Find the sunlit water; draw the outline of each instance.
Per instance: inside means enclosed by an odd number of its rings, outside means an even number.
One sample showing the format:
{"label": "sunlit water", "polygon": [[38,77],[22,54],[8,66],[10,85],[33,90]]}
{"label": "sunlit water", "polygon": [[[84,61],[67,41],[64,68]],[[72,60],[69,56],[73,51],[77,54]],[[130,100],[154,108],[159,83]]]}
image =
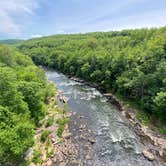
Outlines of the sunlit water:
{"label": "sunlit water", "polygon": [[[65,75],[58,73],[54,71],[47,71],[46,74],[49,80],[55,83],[58,89],[58,90],[62,91],[65,96],[69,98],[68,107],[69,105],[70,110],[74,111],[78,114],[84,117],[85,122],[88,129],[92,131],[96,141],[92,148],[92,158],[91,162],[85,160],[83,165],[108,166],[151,166],[162,165],[155,162],[147,161],[142,154],[143,149],[146,147],[141,143],[139,138],[129,126],[127,125],[126,120],[117,109],[115,106],[108,102],[106,98],[96,89],[74,81],[69,79]],[[73,132],[75,131],[73,128]]]}

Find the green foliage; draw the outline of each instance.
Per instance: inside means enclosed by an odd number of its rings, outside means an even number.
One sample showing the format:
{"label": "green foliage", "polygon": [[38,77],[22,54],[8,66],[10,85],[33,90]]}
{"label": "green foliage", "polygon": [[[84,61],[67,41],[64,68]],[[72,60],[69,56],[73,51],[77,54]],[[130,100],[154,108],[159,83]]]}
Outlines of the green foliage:
{"label": "green foliage", "polygon": [[151,125],[150,124],[150,119],[147,113],[142,111],[138,111],[140,112],[137,112],[136,117],[142,121],[144,125],[145,124],[147,126]]}
{"label": "green foliage", "polygon": [[58,119],[56,122],[59,126],[57,131],[57,135],[61,138],[64,130],[65,129],[65,125],[69,122],[69,119],[67,118],[60,118],[62,119]]}
{"label": "green foliage", "polygon": [[49,98],[52,97],[56,96],[55,95],[55,88],[54,84],[51,83],[46,85],[48,86],[45,88],[45,94],[44,92],[45,96],[44,99],[45,97],[45,103],[48,103],[49,102]]}
{"label": "green foliage", "polygon": [[33,138],[32,140],[34,133],[33,129],[34,127],[32,123],[31,123],[26,115],[18,115],[8,110],[7,108],[0,106],[0,113],[1,117],[0,126],[0,163],[8,163],[10,164],[11,162],[19,160],[22,155],[28,148],[28,147],[32,145],[33,141]]}
{"label": "green foliage", "polygon": [[5,46],[0,45],[0,63],[1,61],[4,65],[9,66],[10,66],[10,67],[15,65],[16,63],[14,57],[13,57],[11,49]]}
{"label": "green foliage", "polygon": [[55,122],[59,125],[64,125],[68,123],[69,122],[69,118],[62,118],[60,119],[59,119]]}
{"label": "green foliage", "polygon": [[158,93],[157,94],[154,99],[155,106],[157,111],[158,111],[157,114],[161,117],[162,121],[166,121],[166,92],[162,92],[162,91]]}
{"label": "green foliage", "polygon": [[49,117],[46,123],[46,127],[47,127],[51,126],[54,122],[54,119],[50,117]]}
{"label": "green foliage", "polygon": [[0,97],[0,105],[4,106],[8,106],[10,110],[19,113],[23,113],[28,112],[27,104],[23,101],[23,97],[22,94],[17,91],[17,79],[16,74],[13,69],[6,67],[2,67],[4,68],[0,68],[0,92],[1,90]]}
{"label": "green foliage", "polygon": [[33,154],[32,162],[35,164],[42,164],[41,151],[39,150],[35,150]]}
{"label": "green foliage", "polygon": [[57,131],[58,138],[59,136],[61,138],[64,131],[64,125],[60,125]]}
{"label": "green foliage", "polygon": [[49,151],[47,151],[47,158],[50,158],[54,153],[54,149],[53,148]]}
{"label": "green foliage", "polygon": [[47,138],[51,132],[52,131],[46,130],[42,132],[40,139],[40,141],[45,142]]}
{"label": "green foliage", "polygon": [[166,134],[166,129],[161,128],[159,129],[160,133],[165,134]]}
{"label": "green foliage", "polygon": [[46,147],[45,147],[47,158],[50,158],[54,153],[54,148],[52,146],[50,139],[48,139],[46,143]]}
{"label": "green foliage", "polygon": [[105,91],[111,91],[115,93],[118,93],[128,99],[132,102],[137,103],[141,110],[143,110],[158,121],[166,122],[163,116],[165,117],[165,104],[158,102],[161,98],[162,102],[165,98],[163,94],[166,90],[166,27],[158,29],[151,29],[129,30],[110,32],[100,32],[84,34],[70,35],[58,35],[29,40],[21,44],[18,48],[23,52],[31,57],[36,64],[51,67],[64,73],[82,78],[86,80],[94,82],[102,86]]}
{"label": "green foliage", "polygon": [[43,70],[36,68],[30,58],[9,48],[5,46],[0,45],[0,165],[13,165],[17,163],[22,160],[23,155],[27,150],[33,143],[34,130],[35,126],[38,122],[44,115],[46,106],[45,105],[46,98],[48,98],[51,92],[49,94],[47,91],[48,84],[44,74]]}
{"label": "green foliage", "polygon": [[16,64],[18,64],[20,66],[24,66],[25,67],[33,65],[33,63],[31,59],[29,59],[31,58],[18,52],[15,52],[14,56]]}
{"label": "green foliage", "polygon": [[25,40],[13,39],[9,39],[7,40],[0,40],[0,43],[10,45],[14,45],[19,44]]}
{"label": "green foliage", "polygon": [[42,86],[38,83],[33,81],[29,82],[20,82],[18,90],[23,94],[24,98],[24,100],[28,105],[30,112],[31,116],[34,120],[36,123],[43,118],[45,114],[43,106],[43,99],[44,101],[43,97],[44,97]]}

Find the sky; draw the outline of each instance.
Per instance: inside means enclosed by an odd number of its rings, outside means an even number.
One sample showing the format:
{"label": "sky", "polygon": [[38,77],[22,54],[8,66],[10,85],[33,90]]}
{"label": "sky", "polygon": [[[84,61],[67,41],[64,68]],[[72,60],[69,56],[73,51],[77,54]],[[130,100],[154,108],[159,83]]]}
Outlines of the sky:
{"label": "sky", "polygon": [[166,0],[0,0],[0,39],[7,39],[11,38],[20,39],[26,39],[56,34],[82,33],[98,31],[106,31],[128,29],[142,28],[159,27],[166,26]]}

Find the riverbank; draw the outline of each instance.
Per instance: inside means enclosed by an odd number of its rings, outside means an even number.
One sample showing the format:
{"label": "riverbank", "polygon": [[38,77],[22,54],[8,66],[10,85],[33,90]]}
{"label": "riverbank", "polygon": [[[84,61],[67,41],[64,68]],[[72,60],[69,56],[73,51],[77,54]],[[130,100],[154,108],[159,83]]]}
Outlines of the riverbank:
{"label": "riverbank", "polygon": [[140,136],[142,142],[145,146],[147,148],[143,150],[142,153],[147,159],[152,160],[159,158],[166,163],[166,138],[164,134],[160,134],[159,132],[155,131],[154,131],[150,128],[146,126],[138,119],[136,115],[138,111],[138,110],[135,109],[130,107],[114,95],[111,93],[104,93],[104,92],[103,88],[98,85],[94,83],[89,82],[75,77],[69,76],[67,77],[77,82],[83,83],[89,86],[93,87],[97,89],[112,103],[118,107],[122,114],[127,120],[128,118],[128,125],[132,128],[134,129],[135,133]]}
{"label": "riverbank", "polygon": [[74,144],[72,139],[71,134],[69,131],[68,124],[70,119],[71,113],[68,112],[64,103],[60,100],[59,99],[60,94],[56,89],[55,91],[55,96],[49,99],[49,102],[47,110],[48,110],[44,119],[40,122],[41,126],[36,129],[36,133],[34,139],[35,141],[33,147],[30,148],[25,155],[25,159],[26,161],[25,165],[32,166],[40,166],[63,165],[69,163],[74,163],[77,155],[77,150],[75,144]]}

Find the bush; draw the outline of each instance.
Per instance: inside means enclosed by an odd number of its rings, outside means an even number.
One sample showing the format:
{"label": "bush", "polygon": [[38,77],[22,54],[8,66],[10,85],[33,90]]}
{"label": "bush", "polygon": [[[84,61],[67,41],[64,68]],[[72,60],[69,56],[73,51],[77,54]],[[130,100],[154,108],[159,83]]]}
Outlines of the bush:
{"label": "bush", "polygon": [[59,126],[59,127],[57,131],[58,138],[59,136],[61,138],[64,131],[64,125],[63,125]]}
{"label": "bush", "polygon": [[47,103],[48,105],[49,99],[50,97],[54,97],[55,93],[55,88],[54,84],[50,83],[48,83],[46,88],[45,91],[45,103]]}
{"label": "bush", "polygon": [[54,120],[53,118],[49,118],[47,121],[46,126],[47,127],[51,126],[53,124]]}
{"label": "bush", "polygon": [[61,138],[66,124],[70,121],[69,120],[68,118],[60,118],[62,119],[58,119],[56,122],[59,126],[58,130],[57,131],[57,135]]}
{"label": "bush", "polygon": [[32,162],[36,164],[40,163],[41,165],[42,161],[41,156],[41,151],[39,150],[35,150],[33,155]]}
{"label": "bush", "polygon": [[59,125],[64,125],[68,123],[69,122],[69,118],[62,118],[60,119],[59,119],[55,122]]}
{"label": "bush", "polygon": [[40,140],[43,142],[45,142],[47,138],[51,132],[52,131],[46,130],[42,132],[44,133],[41,134]]}

